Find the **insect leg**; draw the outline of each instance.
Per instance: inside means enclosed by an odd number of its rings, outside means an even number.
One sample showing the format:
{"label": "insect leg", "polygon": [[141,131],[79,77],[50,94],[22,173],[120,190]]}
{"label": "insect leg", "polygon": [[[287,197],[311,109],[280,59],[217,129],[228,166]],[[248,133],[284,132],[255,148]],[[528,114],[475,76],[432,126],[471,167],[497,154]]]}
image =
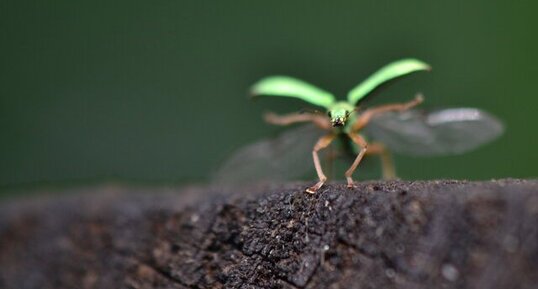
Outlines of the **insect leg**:
{"label": "insect leg", "polygon": [[359,154],[358,154],[350,168],[345,172],[345,176],[347,180],[347,184],[348,188],[350,188],[354,187],[354,183],[352,179],[352,175],[361,161],[368,147],[368,145],[364,138],[360,135],[355,133],[349,133],[348,135],[354,143],[356,143],[360,148]]}
{"label": "insect leg", "polygon": [[326,116],[317,114],[307,113],[293,113],[285,115],[278,115],[274,113],[271,112],[264,114],[264,120],[270,124],[279,125],[288,125],[299,122],[313,122],[317,126],[323,129],[327,130],[331,128],[330,122]]}
{"label": "insect leg", "polygon": [[392,155],[390,153],[382,143],[377,142],[369,144],[368,149],[366,153],[368,155],[373,155],[375,154],[380,156],[383,176],[383,178],[388,180],[392,179],[396,179],[395,167],[392,159]]}
{"label": "insect leg", "polygon": [[315,167],[319,180],[315,185],[306,189],[306,192],[313,194],[324,184],[327,178],[323,172],[321,166],[318,153],[321,149],[326,148],[334,139],[336,135],[334,134],[329,134],[320,138],[314,147],[312,151],[313,159]]}
{"label": "insect leg", "polygon": [[387,112],[393,111],[397,111],[401,112],[412,108],[422,103],[424,99],[422,95],[418,94],[414,99],[410,101],[405,103],[395,104],[389,104],[376,107],[367,110],[361,114],[357,119],[353,125],[352,131],[358,131],[368,124],[368,122],[375,116]]}

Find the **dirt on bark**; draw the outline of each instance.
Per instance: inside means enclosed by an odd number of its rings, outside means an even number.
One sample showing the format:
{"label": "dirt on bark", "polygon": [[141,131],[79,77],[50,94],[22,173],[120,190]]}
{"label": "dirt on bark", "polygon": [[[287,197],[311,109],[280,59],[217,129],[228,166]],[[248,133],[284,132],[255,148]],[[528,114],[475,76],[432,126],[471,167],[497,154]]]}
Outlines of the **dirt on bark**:
{"label": "dirt on bark", "polygon": [[124,187],[104,187],[85,189],[86,193],[25,200],[14,200],[0,204],[0,288],[342,288],[538,288],[538,180],[500,180],[483,182],[445,181],[424,181],[362,182],[354,190],[337,183],[326,185],[315,195],[303,193],[308,184],[296,183],[233,190],[219,188],[175,189],[131,189]]}

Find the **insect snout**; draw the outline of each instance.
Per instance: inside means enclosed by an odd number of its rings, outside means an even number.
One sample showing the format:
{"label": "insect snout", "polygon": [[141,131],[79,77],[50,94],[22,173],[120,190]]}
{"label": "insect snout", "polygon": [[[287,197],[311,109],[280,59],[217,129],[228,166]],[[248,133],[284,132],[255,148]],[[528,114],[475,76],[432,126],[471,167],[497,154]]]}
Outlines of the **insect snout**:
{"label": "insect snout", "polygon": [[334,118],[332,121],[332,126],[335,127],[340,127],[344,125],[345,123],[345,118],[341,117],[337,117],[339,118]]}

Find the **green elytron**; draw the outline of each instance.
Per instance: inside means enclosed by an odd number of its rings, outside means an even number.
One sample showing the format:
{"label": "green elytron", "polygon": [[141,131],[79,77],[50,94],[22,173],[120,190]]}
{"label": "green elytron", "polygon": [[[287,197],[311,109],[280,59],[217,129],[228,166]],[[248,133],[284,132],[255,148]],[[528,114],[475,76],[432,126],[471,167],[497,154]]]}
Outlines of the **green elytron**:
{"label": "green elytron", "polygon": [[[415,72],[430,70],[430,65],[415,59],[403,59],[386,65],[348,92],[346,101],[339,101],[330,93],[303,81],[287,76],[273,76],[262,79],[253,85],[250,93],[254,96],[273,96],[297,98],[324,109],[327,113],[294,113],[281,116],[271,113],[265,114],[265,120],[271,124],[284,125],[301,122],[310,122],[327,132],[318,138],[317,132],[306,127],[300,127],[274,140],[264,140],[243,148],[226,162],[217,177],[221,179],[231,179],[234,175],[241,174],[254,177],[258,170],[257,163],[276,172],[283,166],[292,167],[284,174],[293,175],[294,171],[301,171],[297,164],[302,165],[299,155],[303,152],[301,145],[315,136],[317,140],[312,150],[312,156],[319,181],[305,191],[314,194],[328,180],[322,169],[318,152],[327,147],[339,136],[347,137],[354,145],[356,155],[352,164],[345,173],[348,187],[354,187],[352,175],[363,158],[367,154],[380,155],[382,163],[383,177],[389,179],[395,177],[395,171],[387,147],[397,152],[423,156],[455,154],[466,152],[494,139],[502,133],[503,125],[493,116],[476,108],[454,108],[425,113],[413,108],[423,102],[421,94],[405,103],[383,105],[362,111],[357,110],[359,103],[371,92],[385,82]],[[372,141],[368,143],[362,135],[363,130]]]}

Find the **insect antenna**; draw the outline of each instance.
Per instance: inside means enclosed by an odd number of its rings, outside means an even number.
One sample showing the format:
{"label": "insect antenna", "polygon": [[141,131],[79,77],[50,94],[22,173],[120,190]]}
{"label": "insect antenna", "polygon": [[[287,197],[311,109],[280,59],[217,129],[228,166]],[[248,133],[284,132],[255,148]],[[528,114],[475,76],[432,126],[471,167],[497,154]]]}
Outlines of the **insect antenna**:
{"label": "insect antenna", "polygon": [[359,105],[355,107],[352,112],[356,112],[357,113],[363,110],[364,110],[362,105]]}
{"label": "insect antenna", "polygon": [[310,108],[304,108],[299,111],[300,114],[308,113],[315,114],[324,114],[324,113],[318,110]]}

